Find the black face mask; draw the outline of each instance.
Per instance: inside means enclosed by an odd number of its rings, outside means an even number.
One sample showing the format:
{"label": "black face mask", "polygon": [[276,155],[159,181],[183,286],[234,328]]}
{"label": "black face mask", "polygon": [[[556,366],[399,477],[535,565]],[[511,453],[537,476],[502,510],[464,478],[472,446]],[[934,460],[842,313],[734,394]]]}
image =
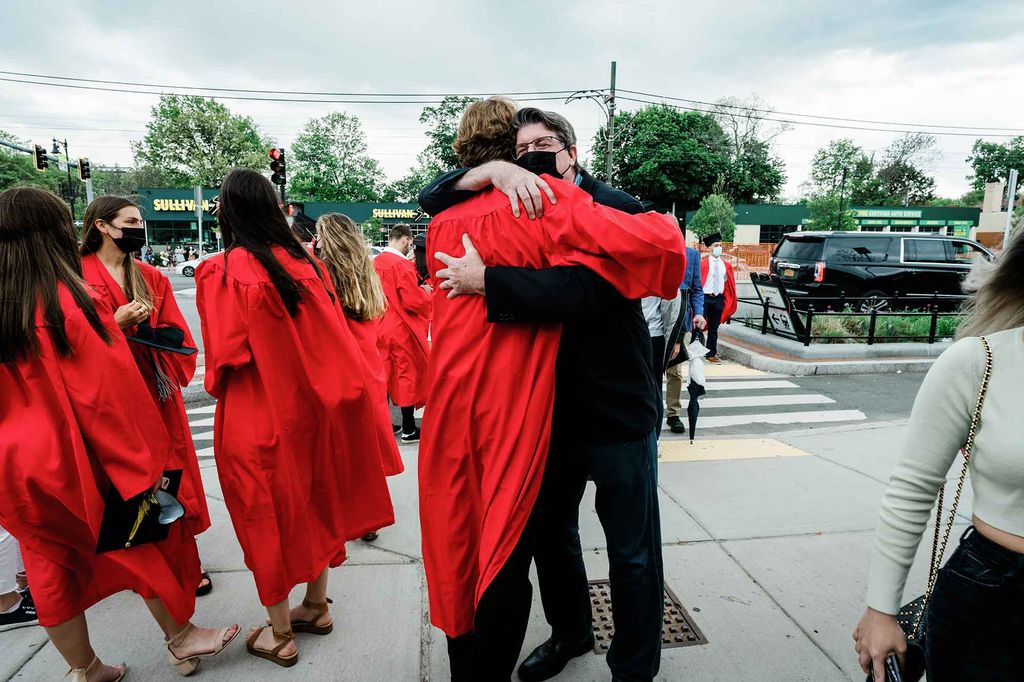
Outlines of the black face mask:
{"label": "black face mask", "polygon": [[122,231],[122,236],[118,238],[112,238],[112,240],[119,249],[126,254],[130,254],[141,250],[146,242],[144,228],[120,228]]}
{"label": "black face mask", "polygon": [[516,165],[537,175],[548,174],[558,178],[562,178],[562,173],[557,169],[556,156],[558,152],[546,151],[532,151],[524,154],[514,161]]}

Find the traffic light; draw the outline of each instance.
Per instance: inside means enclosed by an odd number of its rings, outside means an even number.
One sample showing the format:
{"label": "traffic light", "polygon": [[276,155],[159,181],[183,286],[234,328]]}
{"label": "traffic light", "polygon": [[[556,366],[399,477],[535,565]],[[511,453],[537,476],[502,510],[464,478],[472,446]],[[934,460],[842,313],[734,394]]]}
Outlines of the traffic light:
{"label": "traffic light", "polygon": [[82,181],[88,180],[91,176],[91,170],[89,160],[86,158],[80,158],[78,162],[78,172],[79,176]]}
{"label": "traffic light", "polygon": [[47,170],[49,164],[46,150],[42,146],[35,144],[33,147],[33,156],[36,170],[41,172]]}
{"label": "traffic light", "polygon": [[268,153],[269,157],[271,158],[270,169],[272,172],[271,180],[275,185],[283,186],[287,183],[285,157],[285,150],[282,148],[271,148]]}

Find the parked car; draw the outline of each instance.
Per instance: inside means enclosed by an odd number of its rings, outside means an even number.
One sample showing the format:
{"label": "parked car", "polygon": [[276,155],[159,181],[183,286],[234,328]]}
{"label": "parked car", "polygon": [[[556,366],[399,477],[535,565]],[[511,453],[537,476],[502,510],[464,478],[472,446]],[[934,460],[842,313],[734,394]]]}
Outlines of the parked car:
{"label": "parked car", "polygon": [[176,265],[176,270],[178,274],[189,277],[194,277],[195,273],[195,269],[201,261],[214,255],[220,252],[215,252],[211,253],[207,253],[196,259],[185,261]]}
{"label": "parked car", "polygon": [[[819,310],[845,303],[860,309],[887,309],[893,296],[938,294],[944,296],[963,294],[962,284],[976,259],[992,260],[993,254],[984,247],[971,239],[923,233],[827,232],[797,232],[784,235],[777,246],[770,261],[769,272],[779,276],[796,306],[804,310],[810,303]],[[912,297],[898,302],[898,308],[921,308],[931,301]],[[947,298],[940,304],[943,309],[957,308],[958,300]]]}

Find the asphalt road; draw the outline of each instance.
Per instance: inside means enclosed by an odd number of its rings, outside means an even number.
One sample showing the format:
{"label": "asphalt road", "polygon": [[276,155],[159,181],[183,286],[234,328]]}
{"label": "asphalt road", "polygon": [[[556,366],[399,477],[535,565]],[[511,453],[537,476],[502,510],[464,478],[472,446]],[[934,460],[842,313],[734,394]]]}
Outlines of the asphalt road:
{"label": "asphalt road", "polygon": [[195,285],[193,278],[180,275],[174,272],[165,272],[174,291],[176,300],[194,337],[200,353],[203,351],[199,317],[196,306],[194,293]]}

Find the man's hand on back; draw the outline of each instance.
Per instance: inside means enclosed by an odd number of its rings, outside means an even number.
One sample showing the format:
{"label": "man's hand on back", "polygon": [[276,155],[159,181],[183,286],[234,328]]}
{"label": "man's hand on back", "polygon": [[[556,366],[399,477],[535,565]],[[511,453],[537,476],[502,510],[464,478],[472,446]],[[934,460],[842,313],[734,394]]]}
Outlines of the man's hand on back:
{"label": "man's hand on back", "polygon": [[464,234],[462,239],[466,254],[460,259],[441,252],[436,253],[435,257],[447,266],[436,273],[437,278],[442,280],[440,289],[450,290],[447,296],[448,300],[463,294],[483,295],[485,291],[485,279],[484,274],[486,267],[468,235]]}
{"label": "man's hand on back", "polygon": [[538,176],[512,163],[503,161],[491,161],[468,171],[456,184],[454,189],[476,191],[492,185],[508,197],[514,216],[520,217],[520,201],[526,209],[527,215],[532,219],[543,216],[542,193],[546,195],[551,203],[556,204],[557,200],[549,184]]}

